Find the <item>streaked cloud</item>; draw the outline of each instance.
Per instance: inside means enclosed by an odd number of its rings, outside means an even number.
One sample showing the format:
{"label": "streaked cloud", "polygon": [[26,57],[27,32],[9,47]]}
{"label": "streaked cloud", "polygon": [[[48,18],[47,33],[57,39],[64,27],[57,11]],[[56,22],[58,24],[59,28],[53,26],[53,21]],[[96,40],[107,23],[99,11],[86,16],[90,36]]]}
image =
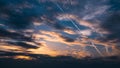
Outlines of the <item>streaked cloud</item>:
{"label": "streaked cloud", "polygon": [[[101,57],[100,52],[103,56],[102,57],[110,56],[115,55],[119,56],[119,42],[120,38],[119,33],[119,17],[120,19],[119,11],[115,11],[115,12],[109,9],[113,6],[108,4],[109,0],[103,0],[99,1],[99,3],[95,0],[90,0],[92,1],[87,0],[83,1],[79,0],[48,0],[32,0],[28,1],[28,0],[23,1],[19,0],[14,1],[12,0],[6,1],[8,0],[1,0],[0,3],[0,49],[1,53],[7,52],[18,54],[16,55],[13,57],[16,59],[24,59],[29,60],[33,59],[28,55],[32,54],[43,55],[48,55],[52,57],[63,56],[71,56],[76,58],[93,57]],[[111,12],[111,15],[108,13]],[[21,54],[22,52],[22,55],[17,55]]]}

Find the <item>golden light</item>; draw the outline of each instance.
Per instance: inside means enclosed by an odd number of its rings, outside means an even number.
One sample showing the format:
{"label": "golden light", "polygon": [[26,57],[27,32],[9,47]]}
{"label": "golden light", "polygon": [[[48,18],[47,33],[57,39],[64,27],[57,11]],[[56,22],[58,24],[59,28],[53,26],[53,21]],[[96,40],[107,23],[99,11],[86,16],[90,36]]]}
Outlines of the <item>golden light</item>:
{"label": "golden light", "polygon": [[29,56],[19,55],[12,57],[15,59],[27,60],[32,60],[36,59]]}

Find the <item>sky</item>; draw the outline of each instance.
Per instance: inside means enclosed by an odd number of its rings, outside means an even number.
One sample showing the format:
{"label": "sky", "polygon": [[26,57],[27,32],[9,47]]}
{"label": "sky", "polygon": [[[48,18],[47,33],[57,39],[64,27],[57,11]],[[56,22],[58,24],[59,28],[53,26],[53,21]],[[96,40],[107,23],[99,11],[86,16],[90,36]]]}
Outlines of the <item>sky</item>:
{"label": "sky", "polygon": [[[0,0],[0,58],[4,59],[5,58],[16,59],[30,60],[39,59],[40,56],[48,56],[54,58],[61,56],[68,56],[72,57],[76,59],[83,59],[88,57],[91,58],[103,58],[108,57],[115,56],[119,57],[120,49],[120,26],[120,1],[118,0],[66,0]],[[30,56],[32,55],[37,55],[35,56]]]}

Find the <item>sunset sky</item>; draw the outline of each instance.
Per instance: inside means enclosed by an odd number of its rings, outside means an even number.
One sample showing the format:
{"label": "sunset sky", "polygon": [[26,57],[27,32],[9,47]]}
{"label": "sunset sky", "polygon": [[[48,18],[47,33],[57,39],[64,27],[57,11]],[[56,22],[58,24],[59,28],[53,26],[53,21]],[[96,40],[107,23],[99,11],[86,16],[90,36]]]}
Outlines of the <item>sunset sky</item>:
{"label": "sunset sky", "polygon": [[[22,60],[39,60],[41,56],[47,56],[52,58],[56,58],[61,56],[66,57],[71,57],[78,60],[79,61],[83,59],[87,59],[89,60],[97,58],[103,58],[110,57],[114,56],[119,58],[120,54],[120,1],[118,0],[0,0],[0,58],[1,60],[5,59]],[[108,59],[114,61],[116,61],[113,59]],[[47,58],[42,58],[44,59],[48,58],[46,57]],[[64,58],[63,61],[65,60]]]}

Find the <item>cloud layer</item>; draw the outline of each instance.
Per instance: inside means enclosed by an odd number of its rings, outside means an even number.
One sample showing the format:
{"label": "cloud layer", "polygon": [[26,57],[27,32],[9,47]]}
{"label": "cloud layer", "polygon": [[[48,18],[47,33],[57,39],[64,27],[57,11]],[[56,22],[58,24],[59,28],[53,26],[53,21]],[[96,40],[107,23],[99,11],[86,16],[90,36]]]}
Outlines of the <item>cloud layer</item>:
{"label": "cloud layer", "polygon": [[[119,49],[119,42],[120,38],[119,34],[120,34],[119,30],[120,30],[119,26],[120,18],[119,6],[119,1],[103,0],[102,0],[98,2],[95,0],[90,0],[92,1],[86,0],[83,1],[79,0],[60,0],[62,1],[56,0],[25,0],[23,1],[19,0],[13,1],[15,0],[0,0],[0,52],[1,50],[0,54],[2,57],[2,54],[6,52],[22,54],[27,54],[48,55],[53,57],[60,56],[71,56],[76,58],[93,57],[103,57],[117,55],[118,57]],[[24,57],[18,55],[17,57],[19,58]]]}

